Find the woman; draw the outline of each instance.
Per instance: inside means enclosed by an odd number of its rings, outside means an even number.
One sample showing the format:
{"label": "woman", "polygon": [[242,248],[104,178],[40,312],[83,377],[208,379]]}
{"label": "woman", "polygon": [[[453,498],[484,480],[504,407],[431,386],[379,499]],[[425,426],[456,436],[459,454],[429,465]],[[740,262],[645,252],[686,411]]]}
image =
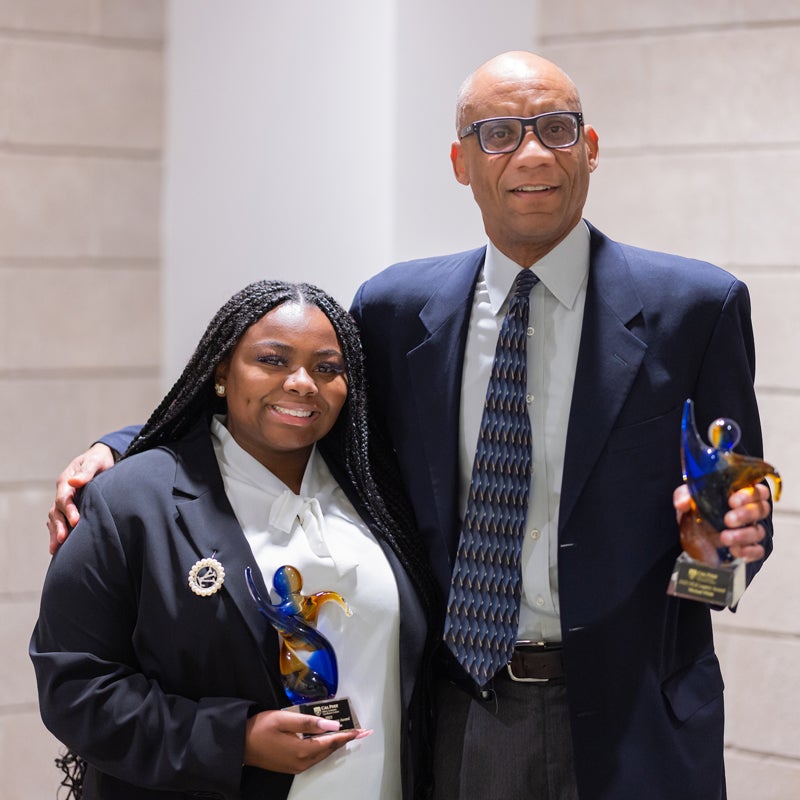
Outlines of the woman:
{"label": "woman", "polygon": [[[369,436],[362,354],[354,322],[329,296],[312,286],[262,280],[234,296],[215,316],[183,373],[129,447],[121,463],[92,482],[82,493],[80,522],[54,557],[44,585],[40,615],[31,643],[43,719],[52,732],[87,763],[83,792],[85,798],[287,798],[351,797],[355,787],[371,798],[409,797],[423,781],[423,690],[419,678],[434,590],[410,515],[393,477],[392,460]],[[316,625],[332,643],[339,661],[339,695],[348,696],[359,719],[375,730],[337,731],[338,724],[283,710],[289,703],[279,679],[277,634],[262,618],[246,587],[245,568],[251,566],[259,593],[267,598],[274,571],[287,563],[299,568],[307,593],[334,590],[345,598],[354,615],[347,619],[334,604],[325,604]],[[218,580],[206,581],[210,563]],[[322,732],[328,735],[301,739],[301,734]]]}

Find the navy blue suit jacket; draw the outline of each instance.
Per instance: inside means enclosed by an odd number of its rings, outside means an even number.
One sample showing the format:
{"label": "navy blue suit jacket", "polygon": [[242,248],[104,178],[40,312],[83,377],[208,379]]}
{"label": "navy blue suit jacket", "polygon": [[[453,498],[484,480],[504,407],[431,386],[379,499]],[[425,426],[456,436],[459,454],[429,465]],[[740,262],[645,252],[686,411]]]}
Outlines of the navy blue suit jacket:
{"label": "navy blue suit jacket", "polygon": [[[761,455],[761,431],[753,388],[754,356],[748,293],[743,283],[713,265],[618,244],[591,227],[591,259],[584,318],[567,434],[558,537],[559,595],[566,675],[578,785],[582,800],[627,800],[634,797],[692,800],[724,797],[722,677],[713,646],[710,612],[703,604],[671,598],[664,593],[680,546],[671,493],[682,482],[679,443],[681,409],[686,398],[694,399],[699,431],[720,415],[736,419],[743,428],[742,450]],[[485,256],[485,247],[469,252],[394,265],[359,287],[352,309],[364,342],[373,410],[392,441],[445,600],[461,523],[458,502],[458,437],[462,365],[474,287]]]}
{"label": "navy blue suit jacket", "polygon": [[[279,681],[277,636],[258,611],[245,586],[244,570],[256,562],[227,499],[206,425],[200,425],[178,442],[138,454],[99,476],[82,492],[81,520],[52,561],[43,592],[40,617],[31,641],[31,654],[37,674],[42,718],[55,736],[89,761],[85,798],[146,798],[286,798],[293,776],[241,766],[246,720],[256,712],[288,706]],[[396,576],[401,606],[401,665],[405,796],[411,797],[414,764],[419,756],[408,735],[416,709],[415,694],[426,630],[425,618],[413,588],[395,556],[373,527]],[[186,580],[193,563],[214,553],[226,570],[223,587],[210,597],[198,597],[190,591]],[[254,575],[262,596],[269,596],[257,570]],[[347,495],[354,495],[347,482],[336,476]],[[358,498],[350,497],[369,525]]]}

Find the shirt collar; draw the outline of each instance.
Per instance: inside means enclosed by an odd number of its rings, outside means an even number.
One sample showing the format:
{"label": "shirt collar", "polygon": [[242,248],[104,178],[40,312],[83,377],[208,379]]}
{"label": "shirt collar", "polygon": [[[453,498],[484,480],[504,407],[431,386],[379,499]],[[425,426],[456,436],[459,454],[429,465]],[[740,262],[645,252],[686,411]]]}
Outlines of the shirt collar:
{"label": "shirt collar", "polygon": [[[589,269],[590,245],[590,233],[585,223],[581,220],[564,239],[552,250],[532,265],[532,269],[549,292],[566,308],[572,309]],[[493,313],[497,316],[501,311],[510,292],[519,270],[520,266],[506,256],[490,241],[487,248],[487,253],[483,270],[483,275],[487,288]]]}
{"label": "shirt collar", "polygon": [[[211,424],[212,441],[227,491],[233,492],[232,505],[243,513],[254,506],[263,509],[267,516],[256,515],[255,530],[263,530],[265,526],[271,533],[273,545],[286,545],[299,526],[305,536],[312,553],[320,559],[330,559],[340,577],[360,564],[346,543],[329,534],[327,518],[341,517],[348,525],[356,514],[348,509],[349,505],[315,446],[307,463],[299,494],[295,494],[279,479],[238,444],[225,426],[225,415],[214,415]],[[336,499],[340,494],[344,504]],[[253,523],[252,516],[247,517]],[[242,524],[243,529],[249,526]]]}

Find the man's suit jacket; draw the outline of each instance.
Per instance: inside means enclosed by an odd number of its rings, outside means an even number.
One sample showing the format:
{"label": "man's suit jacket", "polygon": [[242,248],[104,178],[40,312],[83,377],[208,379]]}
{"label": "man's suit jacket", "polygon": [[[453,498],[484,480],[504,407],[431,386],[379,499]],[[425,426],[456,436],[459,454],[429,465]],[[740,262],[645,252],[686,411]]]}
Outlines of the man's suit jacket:
{"label": "man's suit jacket", "polygon": [[[713,646],[710,613],[703,604],[665,596],[672,565],[680,550],[672,494],[682,480],[679,447],[681,409],[686,398],[694,399],[699,431],[718,416],[728,416],[742,424],[744,451],[761,455],[761,432],[753,388],[754,354],[747,289],[741,282],[712,265],[613,243],[591,226],[591,259],[584,318],[567,435],[558,538],[559,596],[565,667],[578,785],[582,800],[625,800],[638,797],[690,800],[724,797],[722,677]],[[442,594],[446,599],[461,522],[458,501],[458,437],[462,365],[474,287],[485,257],[485,247],[460,254],[394,265],[361,286],[351,309],[360,326],[366,354],[372,409],[392,440]]]}
{"label": "man's suit jacket", "polygon": [[[207,425],[200,425],[176,444],[160,447],[127,459],[92,482],[82,496],[82,520],[53,559],[43,591],[41,613],[30,647],[37,674],[42,718],[56,737],[90,761],[84,797],[121,799],[150,797],[285,798],[293,776],[241,767],[246,719],[257,711],[288,706],[279,681],[277,635],[259,613],[245,586],[244,570],[256,562],[226,497]],[[407,733],[412,723],[412,700],[427,626],[414,591],[393,552],[382,545],[397,578],[401,607],[401,663],[403,730]],[[226,568],[223,588],[209,597],[198,597],[190,591],[186,578],[195,561],[213,555]],[[409,790],[416,756],[404,735],[404,786]],[[263,597],[269,593],[256,569],[254,576]],[[348,495],[353,492],[337,477]]]}

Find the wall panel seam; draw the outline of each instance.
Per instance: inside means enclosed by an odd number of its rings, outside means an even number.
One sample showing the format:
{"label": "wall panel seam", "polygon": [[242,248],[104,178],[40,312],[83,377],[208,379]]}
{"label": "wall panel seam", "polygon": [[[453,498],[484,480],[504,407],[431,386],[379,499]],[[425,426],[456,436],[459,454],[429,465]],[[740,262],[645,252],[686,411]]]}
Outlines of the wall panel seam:
{"label": "wall panel seam", "polygon": [[83,47],[118,51],[124,50],[154,52],[160,55],[164,52],[165,38],[154,39],[137,38],[118,36],[107,36],[100,34],[62,32],[56,31],[39,31],[31,29],[13,29],[0,27],[0,44],[4,41],[28,41],[40,43],[68,44]]}
{"label": "wall panel seam", "polygon": [[543,50],[550,46],[583,45],[594,43],[613,43],[621,41],[629,41],[644,42],[651,39],[664,39],[691,36],[706,36],[710,34],[722,34],[734,32],[765,31],[773,30],[782,32],[789,28],[800,28],[800,19],[789,18],[780,20],[736,22],[677,26],[660,26],[649,28],[611,29],[565,34],[540,34],[537,38]]}

